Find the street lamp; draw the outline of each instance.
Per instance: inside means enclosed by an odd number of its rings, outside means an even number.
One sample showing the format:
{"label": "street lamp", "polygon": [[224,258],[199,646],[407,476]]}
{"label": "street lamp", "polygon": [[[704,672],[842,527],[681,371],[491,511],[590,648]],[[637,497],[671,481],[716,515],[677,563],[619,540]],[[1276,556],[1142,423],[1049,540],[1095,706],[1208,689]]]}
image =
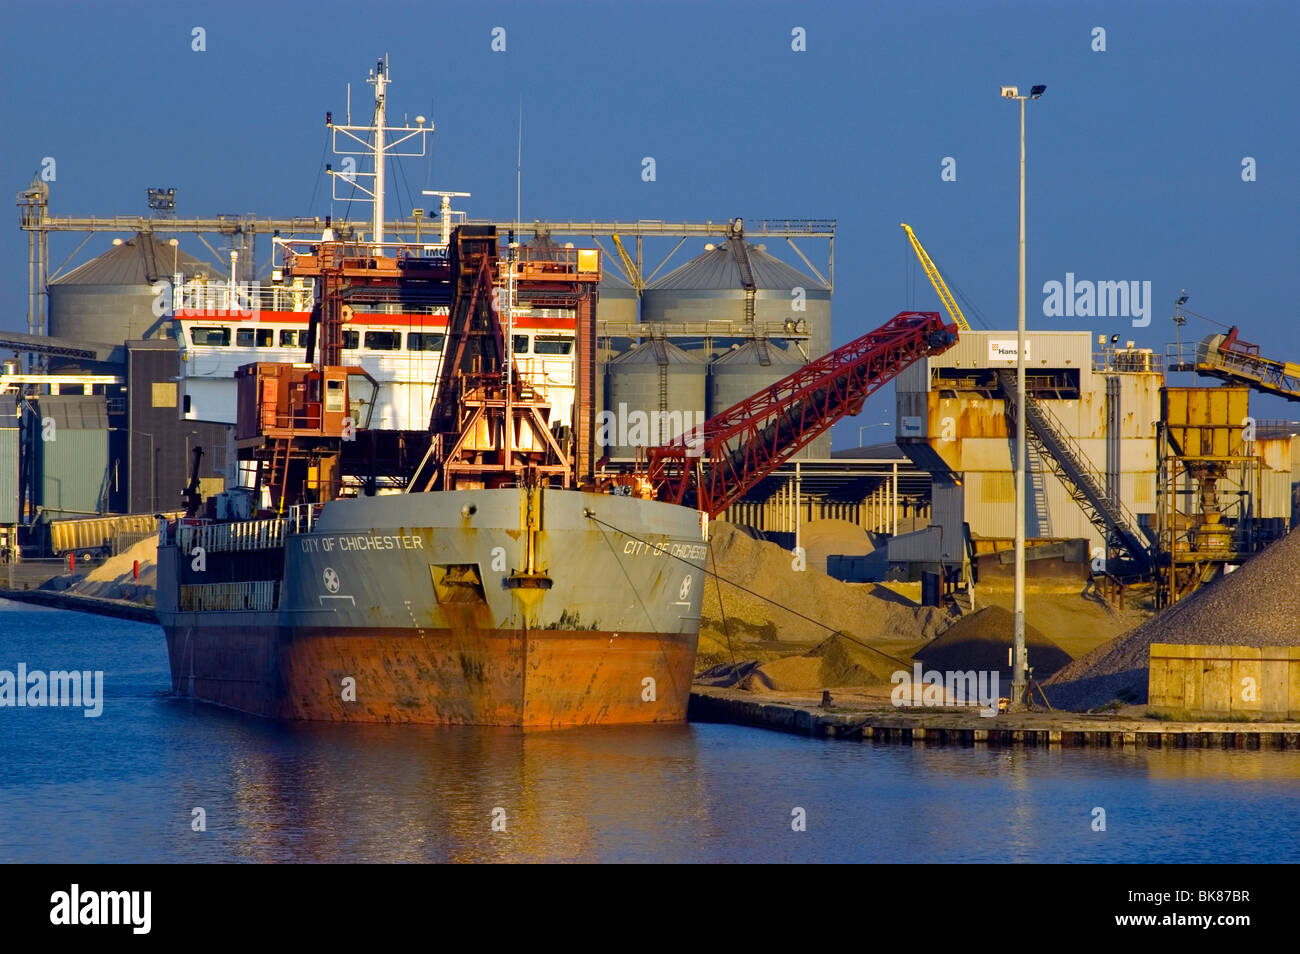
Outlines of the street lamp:
{"label": "street lamp", "polygon": [[177,305],[180,300],[178,296],[181,283],[181,277],[178,263],[179,243],[177,239],[173,237],[168,240],[168,244],[172,247],[174,263],[173,271],[172,298],[171,309],[173,313],[177,310]]}
{"label": "street lamp", "polygon": [[1025,104],[1027,99],[1039,99],[1047,87],[1041,84],[1032,86],[1028,96],[1021,96],[1016,86],[1002,86],[1001,93],[1002,98],[1017,100],[1020,106],[1019,215],[1019,267],[1018,286],[1016,439],[1014,465],[1015,535],[1014,592],[1014,658],[1010,707],[1016,709],[1022,707],[1025,698],[1027,661],[1025,639],[1025,476],[1026,466],[1025,363],[1026,305],[1026,159]]}
{"label": "street lamp", "polygon": [[859,430],[859,445],[860,447],[864,446],[862,434],[864,430],[874,427],[887,427],[891,426],[891,422],[886,421],[872,424],[860,425]]}

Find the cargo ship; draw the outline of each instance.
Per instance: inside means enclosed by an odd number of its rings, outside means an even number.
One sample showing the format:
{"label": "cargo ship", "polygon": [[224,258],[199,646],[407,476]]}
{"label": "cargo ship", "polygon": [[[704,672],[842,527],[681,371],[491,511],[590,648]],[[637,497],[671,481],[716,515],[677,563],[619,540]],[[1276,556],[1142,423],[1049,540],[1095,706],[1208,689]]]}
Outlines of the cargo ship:
{"label": "cargo ship", "polygon": [[[157,616],[165,632],[175,693],[263,716],[287,719],[537,727],[681,721],[686,717],[699,631],[710,521],[906,368],[955,344],[957,328],[933,312],[904,312],[693,427],[683,417],[628,470],[607,469],[596,427],[596,311],[600,251],[520,242],[488,225],[450,227],[444,202],[443,243],[385,242],[383,208],[385,146],[427,135],[431,127],[385,126],[386,63],[370,74],[376,93],[373,125],[326,124],[371,150],[372,233],[330,227],[309,240],[277,237],[278,278],[292,294],[313,290],[305,328],[296,328],[299,305],[264,322],[255,314],[212,327],[209,315],[177,310],[176,323],[194,347],[225,348],[231,329],[248,358],[233,374],[235,485],[207,501],[200,499],[197,448],[183,516],[159,523]],[[406,371],[366,363],[369,336],[389,352],[405,337]],[[437,351],[435,382],[423,380],[431,370],[408,354]],[[406,393],[406,418],[375,412]],[[303,361],[284,361],[271,345],[303,348]],[[345,181],[354,186],[364,174],[351,167]],[[411,428],[412,412],[428,421]]]}
{"label": "cargo ship", "polygon": [[[283,282],[314,293],[304,341],[294,332],[283,340],[303,347],[303,361],[253,360],[237,368],[235,441],[241,480],[218,497],[200,501],[193,479],[185,517],[159,520],[157,615],[168,645],[173,690],[180,695],[275,719],[540,727],[684,720],[695,659],[707,546],[708,515],[690,505],[657,499],[645,476],[597,474],[595,430],[595,315],[600,263],[598,250],[522,246],[490,227],[460,225],[433,245],[385,241],[383,211],[384,147],[417,129],[385,125],[387,66],[382,60],[369,79],[376,90],[373,124],[363,127],[327,122],[335,132],[372,145],[374,214],[370,236],[327,229],[319,238],[277,240]],[[421,429],[372,426],[380,385],[346,344],[364,325],[358,314],[394,313],[442,300],[436,381],[416,404],[429,415]],[[521,328],[531,332],[529,308],[546,308],[573,332],[554,335],[569,363],[557,389],[555,370],[516,360]]]}

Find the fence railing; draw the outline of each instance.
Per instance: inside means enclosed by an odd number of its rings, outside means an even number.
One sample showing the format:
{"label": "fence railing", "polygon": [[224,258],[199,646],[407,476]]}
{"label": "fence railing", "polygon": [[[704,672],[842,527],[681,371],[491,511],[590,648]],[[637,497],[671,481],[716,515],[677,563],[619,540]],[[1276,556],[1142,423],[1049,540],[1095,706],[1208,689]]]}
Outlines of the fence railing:
{"label": "fence railing", "polygon": [[208,552],[248,551],[279,548],[284,546],[285,522],[283,518],[276,517],[262,520],[177,526],[175,534],[176,545],[187,553],[199,546]]}

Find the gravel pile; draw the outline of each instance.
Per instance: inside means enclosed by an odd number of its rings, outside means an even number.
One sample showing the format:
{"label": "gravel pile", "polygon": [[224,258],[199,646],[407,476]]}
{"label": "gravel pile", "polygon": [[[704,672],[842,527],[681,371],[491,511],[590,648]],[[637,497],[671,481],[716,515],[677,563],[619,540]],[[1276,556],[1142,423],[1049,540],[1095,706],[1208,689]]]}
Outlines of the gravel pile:
{"label": "gravel pile", "polygon": [[[710,525],[711,551],[708,568],[722,578],[707,577],[701,617],[702,647],[726,643],[723,614],[738,658],[742,643],[791,644],[812,648],[839,630],[867,642],[918,642],[932,638],[951,622],[945,610],[918,606],[884,587],[868,584],[845,584],[811,567],[799,572],[793,568],[791,553],[770,542],[755,539],[736,526],[720,520]],[[701,665],[722,661],[702,654]],[[754,658],[747,649],[743,658]]]}
{"label": "gravel pile", "polygon": [[[1014,613],[999,606],[988,606],[964,617],[916,653],[916,658],[928,669],[943,671],[1000,671],[1000,681],[1009,685],[1012,676],[1007,654],[1014,641]],[[1055,673],[1071,662],[1070,655],[1038,629],[1027,623],[1024,636],[1034,680],[1042,680]]]}
{"label": "gravel pile", "polygon": [[1139,704],[1147,701],[1149,646],[1153,643],[1256,646],[1300,645],[1300,532],[1293,532],[1240,567],[1129,632],[1079,658],[1048,681],[1047,695],[1054,706],[1077,710],[1095,708],[1117,698]]}

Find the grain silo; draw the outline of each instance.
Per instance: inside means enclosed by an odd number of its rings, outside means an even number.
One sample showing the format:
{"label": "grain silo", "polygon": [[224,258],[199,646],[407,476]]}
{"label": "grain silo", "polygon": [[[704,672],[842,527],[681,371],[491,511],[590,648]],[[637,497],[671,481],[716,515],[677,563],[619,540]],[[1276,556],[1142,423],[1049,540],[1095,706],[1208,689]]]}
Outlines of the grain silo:
{"label": "grain silo", "polygon": [[606,266],[602,270],[602,277],[598,286],[597,313],[597,412],[604,410],[608,365],[615,357],[628,351],[635,343],[636,339],[617,332],[625,326],[634,326],[638,321],[639,297],[635,289]]}
{"label": "grain silo", "polygon": [[635,289],[606,266],[602,271],[601,280],[597,287],[598,293],[597,317],[598,321],[622,324],[634,324],[638,321],[639,297]]}
{"label": "grain silo", "polygon": [[[708,415],[712,417],[754,395],[803,366],[803,356],[794,345],[760,338],[751,340],[717,357],[710,366]],[[795,456],[802,458],[824,458],[830,455],[830,439],[828,433],[819,436]]]}
{"label": "grain silo", "polygon": [[830,349],[830,291],[824,284],[766,252],[764,246],[751,244],[736,236],[719,245],[707,245],[704,252],[646,287],[642,301],[642,320],[646,322],[684,322],[727,321],[739,326],[754,321],[776,333],[790,322],[800,322],[810,336],[810,356],[818,357]]}
{"label": "grain silo", "polygon": [[710,366],[710,379],[708,413],[711,417],[753,395],[775,381],[793,372],[804,364],[802,357],[794,347],[763,339],[754,339],[716,358]]}
{"label": "grain silo", "polygon": [[156,315],[154,283],[160,280],[170,281],[177,270],[187,277],[208,271],[208,267],[152,233],[141,232],[49,283],[49,332],[51,336],[74,340],[118,344],[122,342],[163,336],[169,321]]}
{"label": "grain silo", "polygon": [[663,339],[647,340],[609,363],[607,410],[598,421],[597,439],[611,457],[633,457],[637,448],[665,443],[685,430],[702,424],[705,416],[707,367],[704,362]]}

